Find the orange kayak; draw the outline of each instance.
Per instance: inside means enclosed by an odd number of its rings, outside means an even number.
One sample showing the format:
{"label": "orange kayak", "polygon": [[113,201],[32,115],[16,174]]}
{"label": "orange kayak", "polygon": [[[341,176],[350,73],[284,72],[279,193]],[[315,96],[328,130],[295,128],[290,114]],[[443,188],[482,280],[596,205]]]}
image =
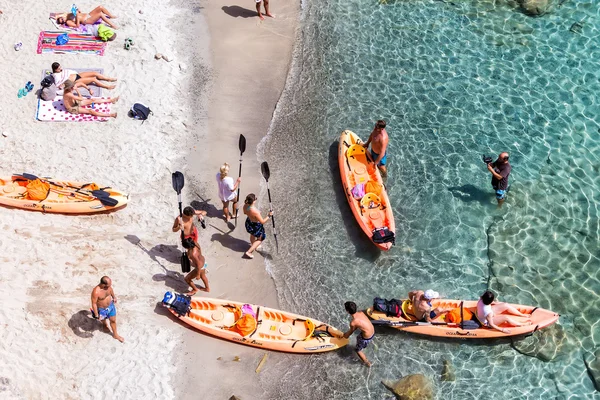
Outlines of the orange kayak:
{"label": "orange kayak", "polygon": [[368,158],[367,151],[362,145],[361,139],[353,131],[346,130],[341,133],[338,151],[338,160],[342,183],[350,207],[359,225],[363,231],[379,249],[386,251],[395,243],[395,223],[387,192],[378,169]]}
{"label": "orange kayak", "polygon": [[[501,338],[531,334],[556,322],[560,316],[556,313],[542,308],[515,304],[510,304],[522,313],[530,316],[532,324],[520,327],[502,326],[509,329],[511,333],[504,333],[497,330],[479,325],[474,321],[466,321],[463,329],[460,323],[449,323],[445,321],[445,314],[437,318],[431,322],[416,322],[412,316],[412,306],[409,300],[403,300],[402,305],[402,316],[398,317],[388,316],[383,312],[376,311],[372,308],[368,308],[366,312],[376,325],[393,327],[403,331],[430,336],[475,339],[484,339]],[[463,308],[470,311],[474,314],[477,306],[477,301],[468,301],[441,299],[434,299],[431,306],[449,309]],[[522,320],[524,317],[510,316],[516,320]],[[475,329],[468,329],[467,325],[479,326]]]}
{"label": "orange kayak", "polygon": [[20,175],[15,174],[10,177],[0,178],[0,205],[30,210],[55,213],[76,214],[86,214],[113,210],[125,206],[130,198],[127,194],[108,187],[100,187],[94,183],[87,183],[67,181],[62,181],[47,177],[41,178],[27,174]]}
{"label": "orange kayak", "polygon": [[271,350],[294,353],[313,353],[324,352],[338,349],[348,344],[348,339],[340,338],[334,335],[343,334],[334,327],[319,321],[291,313],[260,306],[225,300],[206,298],[192,298],[188,296],[167,292],[162,303],[176,316],[189,325],[201,331],[211,335],[238,343]]}

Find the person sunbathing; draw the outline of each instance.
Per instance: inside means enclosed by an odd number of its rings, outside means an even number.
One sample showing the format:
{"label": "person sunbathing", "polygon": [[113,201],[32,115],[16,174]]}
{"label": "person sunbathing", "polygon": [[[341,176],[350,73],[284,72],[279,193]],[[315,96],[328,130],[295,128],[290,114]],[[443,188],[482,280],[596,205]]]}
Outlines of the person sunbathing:
{"label": "person sunbathing", "polygon": [[[78,89],[75,89],[72,81],[68,80],[64,82],[64,87],[63,102],[67,111],[72,114],[88,114],[99,117],[111,117],[116,118],[118,113],[101,113],[93,109],[85,108],[83,107],[94,103],[98,104],[105,103],[115,103],[118,101],[119,97],[105,99],[99,98],[94,98],[86,99],[82,97]],[[77,91],[77,96],[72,92]]]}
{"label": "person sunbathing", "polygon": [[83,87],[89,90],[87,86],[89,83],[105,89],[114,89],[116,85],[108,85],[100,81],[114,82],[118,79],[107,77],[97,72],[91,71],[78,73],[76,70],[63,70],[62,66],[57,62],[53,62],[52,68],[55,84],[58,88],[62,89],[63,84],[68,80],[72,81],[76,87]]}
{"label": "person sunbathing", "polygon": [[116,25],[109,19],[117,18],[102,6],[98,6],[89,13],[84,13],[79,10],[78,9],[75,15],[72,13],[62,13],[57,15],[56,20],[58,24],[64,24],[72,28],[79,28],[83,24],[93,24],[101,19],[105,23],[114,29],[117,29]]}
{"label": "person sunbathing", "polygon": [[[480,298],[477,304],[476,315],[477,319],[483,326],[495,329],[507,334],[511,332],[509,329],[501,327],[502,324],[509,325],[515,327],[527,326],[532,324],[531,319],[531,315],[524,314],[510,304],[501,302],[495,302],[495,297],[494,293],[487,289]],[[523,321],[519,321],[510,316],[516,316],[524,318],[526,319]]]}

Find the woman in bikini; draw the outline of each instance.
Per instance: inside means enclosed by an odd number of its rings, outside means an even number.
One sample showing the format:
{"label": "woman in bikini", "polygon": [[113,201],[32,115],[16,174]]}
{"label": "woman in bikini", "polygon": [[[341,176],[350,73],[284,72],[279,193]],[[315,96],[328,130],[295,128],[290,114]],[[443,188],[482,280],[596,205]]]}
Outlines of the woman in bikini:
{"label": "woman in bikini", "polygon": [[251,193],[246,198],[244,208],[243,210],[247,217],[245,224],[246,231],[250,234],[251,247],[243,254],[249,258],[254,258],[253,253],[262,243],[266,237],[264,225],[269,218],[274,214],[271,210],[266,218],[262,217],[258,209],[254,205],[257,197]]}
{"label": "woman in bikini", "polygon": [[[193,222],[193,217],[197,216],[200,221],[208,213],[203,210],[195,210],[191,205],[184,208],[182,217],[178,216],[176,217],[172,228],[173,232],[178,232],[182,231],[182,246],[186,249],[188,257],[194,268],[184,279],[192,289],[187,295],[193,295],[200,291],[210,292],[208,279],[206,273],[207,272],[205,258],[202,254],[201,249],[198,243],[199,236],[198,231]],[[197,287],[194,282],[193,279],[201,279],[205,287]]]}
{"label": "woman in bikini", "polygon": [[102,6],[98,6],[89,13],[83,13],[78,10],[75,16],[73,13],[67,13],[59,14],[56,18],[57,24],[64,24],[72,28],[79,28],[80,25],[85,24],[95,24],[100,18],[105,23],[114,29],[117,29],[116,25],[110,21],[115,18],[117,18]]}
{"label": "woman in bikini", "polygon": [[82,97],[78,89],[74,89],[77,91],[77,95],[73,94],[74,88],[74,83],[68,79],[64,83],[64,87],[63,102],[67,111],[72,114],[89,114],[100,117],[111,117],[116,118],[118,113],[102,113],[94,110],[94,109],[85,108],[83,107],[94,103],[98,104],[103,103],[116,103],[120,97],[106,99],[98,98],[94,98],[86,99]]}

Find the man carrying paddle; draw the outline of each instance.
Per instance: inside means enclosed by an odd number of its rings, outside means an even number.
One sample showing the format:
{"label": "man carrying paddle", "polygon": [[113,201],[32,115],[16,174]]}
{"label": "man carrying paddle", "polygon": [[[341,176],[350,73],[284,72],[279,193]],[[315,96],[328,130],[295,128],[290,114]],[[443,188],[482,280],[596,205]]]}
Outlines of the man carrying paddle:
{"label": "man carrying paddle", "polygon": [[121,342],[124,342],[124,338],[117,334],[116,315],[116,310],[115,303],[117,303],[117,299],[112,287],[112,280],[107,276],[103,276],[100,281],[100,282],[93,290],[91,295],[92,313],[93,318],[102,321],[105,327],[110,330],[109,323],[112,330],[113,337]]}
{"label": "man carrying paddle", "polygon": [[[205,258],[202,254],[201,249],[198,243],[199,234],[197,229],[193,222],[193,217],[197,215],[199,220],[208,213],[202,210],[196,210],[190,206],[184,208],[182,217],[178,216],[176,217],[172,228],[173,232],[179,232],[183,230],[182,244],[187,251],[188,257],[195,268],[185,277],[185,280],[192,289],[187,295],[193,295],[200,291],[209,292],[209,285],[206,273],[206,267]],[[198,288],[193,281],[193,279],[201,279],[204,284],[205,288]]]}
{"label": "man carrying paddle", "polygon": [[384,120],[378,120],[366,143],[362,144],[366,149],[371,143],[371,149],[370,153],[372,160],[379,169],[383,179],[387,177],[387,170],[386,166],[387,160],[387,148],[389,139],[386,129],[385,131],[386,123]]}
{"label": "man carrying paddle", "polygon": [[374,329],[373,325],[363,311],[357,311],[357,305],[353,302],[345,302],[345,310],[352,316],[352,320],[350,324],[350,329],[339,337],[344,338],[349,338],[357,328],[362,332],[357,337],[355,350],[360,359],[367,367],[371,367],[372,363],[368,361],[363,351],[374,338]]}

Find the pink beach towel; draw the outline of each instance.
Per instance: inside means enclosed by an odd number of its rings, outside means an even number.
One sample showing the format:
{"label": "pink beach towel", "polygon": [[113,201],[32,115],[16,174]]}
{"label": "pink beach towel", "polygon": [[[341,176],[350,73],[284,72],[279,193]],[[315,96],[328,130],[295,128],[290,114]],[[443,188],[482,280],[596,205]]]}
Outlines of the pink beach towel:
{"label": "pink beach towel", "polygon": [[57,36],[65,33],[61,31],[41,31],[38,39],[37,52],[38,54],[47,53],[69,53],[94,54],[102,56],[104,53],[107,43],[91,35],[88,35],[76,33],[68,33],[69,39],[68,43],[61,45],[56,45],[56,40]]}
{"label": "pink beach towel", "polygon": [[[38,106],[36,115],[36,119],[40,121],[51,122],[103,122],[108,120],[108,117],[98,117],[87,114],[72,114],[66,111],[62,96],[58,96],[52,101],[45,101],[41,99],[38,99]],[[94,110],[110,114],[112,103],[103,103],[101,104],[95,104]],[[91,106],[85,106],[84,108],[91,109]]]}

